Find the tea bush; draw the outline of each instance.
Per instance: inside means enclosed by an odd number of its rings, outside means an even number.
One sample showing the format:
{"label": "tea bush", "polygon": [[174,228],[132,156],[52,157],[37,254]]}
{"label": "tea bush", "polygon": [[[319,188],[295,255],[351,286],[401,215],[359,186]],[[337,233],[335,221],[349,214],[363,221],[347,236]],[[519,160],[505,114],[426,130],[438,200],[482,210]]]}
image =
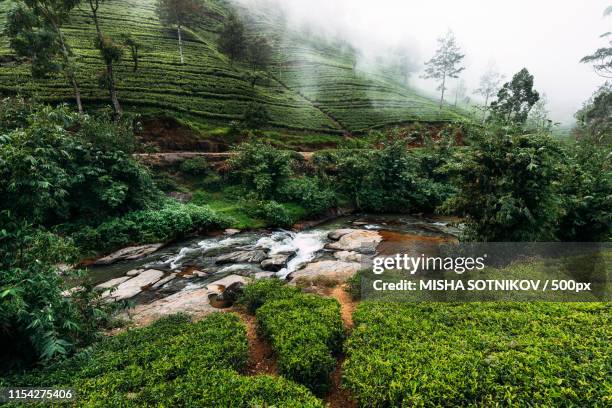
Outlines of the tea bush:
{"label": "tea bush", "polygon": [[278,369],[280,374],[292,380],[305,385],[314,392],[320,394],[325,392],[329,388],[330,382],[330,375],[336,364],[336,359],[332,355],[340,350],[344,334],[343,324],[340,315],[340,306],[336,300],[307,294],[298,293],[285,299],[272,299],[266,302],[257,310],[256,314],[261,331],[269,340],[278,358]]}
{"label": "tea bush", "polygon": [[359,305],[354,315],[355,328],[346,344],[347,359],[344,364],[343,386],[349,389],[362,407],[432,406],[609,406],[612,369],[610,305],[606,303],[577,304],[565,303],[495,303],[443,304],[432,303],[410,304],[365,301]]}
{"label": "tea bush", "polygon": [[161,320],[146,328],[133,330],[105,339],[88,350],[52,367],[0,381],[2,385],[71,387],[78,390],[78,406],[91,407],[125,406],[130,407],[161,406],[222,406],[251,407],[258,404],[263,405],[322,407],[322,403],[303,387],[286,380],[264,376],[246,377],[239,375],[248,360],[248,347],[245,328],[236,315],[225,313],[214,313],[198,323],[192,323],[184,316],[174,316]]}
{"label": "tea bush", "polygon": [[288,299],[298,295],[301,291],[296,287],[287,285],[285,282],[279,279],[261,279],[244,287],[244,290],[239,302],[246,307],[249,313],[253,314],[264,304],[269,301],[285,299]]}

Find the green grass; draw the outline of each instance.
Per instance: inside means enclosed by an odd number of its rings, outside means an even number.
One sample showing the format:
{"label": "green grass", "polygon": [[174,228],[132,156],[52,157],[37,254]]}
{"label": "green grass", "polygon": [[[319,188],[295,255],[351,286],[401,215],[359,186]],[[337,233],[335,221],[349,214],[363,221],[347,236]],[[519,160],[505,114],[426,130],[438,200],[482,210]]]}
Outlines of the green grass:
{"label": "green grass", "polygon": [[315,397],[304,387],[281,378],[265,376],[248,377],[240,375],[248,359],[248,345],[245,328],[237,316],[229,313],[215,313],[197,323],[192,323],[185,317],[175,316],[161,320],[146,328],[133,330],[101,341],[90,350],[49,368],[0,381],[0,385],[24,386],[71,387],[77,390],[78,399],[72,403],[58,404],[82,407],[107,407],[112,406],[135,407],[158,406],[226,406],[249,408],[255,406],[290,406],[323,407],[322,402]]}
{"label": "green grass", "polygon": [[424,406],[609,406],[612,395],[612,336],[610,316],[611,306],[605,303],[572,304],[568,303],[476,303],[459,304],[429,303],[410,304],[363,301],[354,315],[356,327],[345,346],[347,357],[344,367],[343,385],[353,393],[362,407]]}
{"label": "green grass", "polygon": [[[175,29],[162,26],[155,13],[155,0],[110,0],[103,4],[100,11],[103,32],[116,39],[127,32],[143,44],[139,71],[134,74],[128,54],[116,68],[120,101],[128,110],[154,116],[164,114],[173,116],[210,136],[225,134],[229,121],[240,119],[248,103],[255,101],[266,105],[271,117],[271,126],[297,136],[312,134],[315,141],[327,144],[334,141],[316,135],[339,135],[346,130],[357,131],[411,121],[453,121],[461,116],[448,108],[439,111],[435,102],[399,84],[391,77],[353,71],[347,55],[339,46],[321,38],[315,39],[282,27],[272,13],[265,11],[249,16],[249,26],[271,38],[283,37],[283,41],[275,42],[274,59],[270,77],[261,81],[253,88],[249,82],[250,69],[240,63],[230,65],[227,58],[217,50],[217,37],[230,6],[222,0],[204,0],[208,12],[195,26],[184,31],[186,65],[180,65]],[[109,104],[106,92],[98,88],[96,74],[104,67],[97,51],[92,46],[95,31],[85,5],[73,12],[71,21],[65,28],[65,34],[76,56],[77,74],[86,108],[97,108]],[[6,63],[0,66],[0,95],[23,94],[36,96],[41,100],[55,103],[73,100],[72,92],[61,74],[47,80],[32,80],[27,64]],[[0,29],[13,2],[2,0],[0,4]],[[7,39],[3,36],[0,40],[0,56],[11,55]],[[290,137],[285,143],[288,147],[301,145]]]}

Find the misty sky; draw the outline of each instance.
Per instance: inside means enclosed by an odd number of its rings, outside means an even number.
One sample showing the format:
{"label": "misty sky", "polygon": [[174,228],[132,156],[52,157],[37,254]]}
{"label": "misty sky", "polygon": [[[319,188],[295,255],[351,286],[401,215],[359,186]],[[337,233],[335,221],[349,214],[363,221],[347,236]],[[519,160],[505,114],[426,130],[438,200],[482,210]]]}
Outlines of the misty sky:
{"label": "misty sky", "polygon": [[[385,48],[401,45],[408,47],[420,66],[431,57],[437,46],[436,38],[449,29],[453,30],[466,56],[465,61],[466,70],[463,76],[471,93],[477,86],[479,77],[492,63],[507,77],[526,66],[534,76],[536,89],[547,95],[552,118],[560,122],[571,121],[573,114],[604,80],[596,75],[590,66],[578,63],[581,57],[606,44],[598,35],[612,30],[612,16],[603,17],[603,11],[612,1],[607,0],[421,0],[274,0],[288,12],[291,22],[297,25],[314,24],[318,30],[333,35],[341,35],[369,54]],[[413,77],[413,85],[428,90],[432,90],[436,87],[432,82],[423,80],[416,73]],[[241,0],[247,3],[255,0]]]}

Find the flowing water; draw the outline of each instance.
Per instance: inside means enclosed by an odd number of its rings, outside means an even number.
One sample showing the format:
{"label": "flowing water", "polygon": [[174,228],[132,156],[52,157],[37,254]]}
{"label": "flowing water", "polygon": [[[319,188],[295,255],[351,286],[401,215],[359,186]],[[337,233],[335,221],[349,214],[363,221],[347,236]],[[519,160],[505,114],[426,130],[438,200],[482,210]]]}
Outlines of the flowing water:
{"label": "flowing water", "polygon": [[128,271],[136,269],[155,269],[167,272],[177,272],[191,277],[194,271],[198,271],[197,281],[201,284],[205,284],[230,274],[249,275],[262,271],[258,263],[239,263],[220,265],[216,264],[216,258],[221,255],[239,251],[263,250],[270,255],[289,253],[295,254],[280,271],[276,273],[278,277],[285,278],[291,273],[300,269],[310,262],[326,259],[332,259],[332,252],[325,249],[325,245],[330,242],[327,236],[330,231],[342,228],[350,228],[372,230],[378,230],[383,237],[409,237],[417,240],[421,237],[428,239],[439,237],[445,239],[460,233],[456,220],[429,219],[403,215],[358,215],[339,218],[309,230],[298,232],[283,230],[273,230],[249,231],[230,236],[213,236],[193,238],[182,242],[177,242],[167,246],[153,254],[137,261],[121,262],[108,266],[99,266],[90,268],[90,276],[96,284],[113,278],[125,275]]}

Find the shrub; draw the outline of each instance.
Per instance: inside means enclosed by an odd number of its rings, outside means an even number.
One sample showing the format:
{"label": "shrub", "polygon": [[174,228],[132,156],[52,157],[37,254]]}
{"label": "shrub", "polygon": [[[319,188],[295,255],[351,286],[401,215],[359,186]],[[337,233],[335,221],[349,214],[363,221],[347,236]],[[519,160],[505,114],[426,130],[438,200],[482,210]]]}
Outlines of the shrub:
{"label": "shrub", "polygon": [[274,198],[279,189],[292,173],[291,161],[289,153],[274,148],[268,145],[260,143],[253,142],[251,143],[244,143],[240,145],[234,150],[235,154],[229,161],[233,176],[237,178],[245,188],[253,193],[255,197],[261,200]]}
{"label": "shrub", "polygon": [[130,140],[133,136],[130,123],[116,123],[104,118],[97,118],[74,114],[65,105],[57,108],[44,107],[28,116],[27,125],[0,136],[0,194],[3,198],[2,209],[10,210],[13,215],[37,224],[48,226],[69,220],[83,219],[96,220],[149,206],[157,201],[159,193],[148,172],[131,157]]}
{"label": "shrub", "polygon": [[285,206],[275,201],[260,201],[248,200],[243,203],[248,216],[261,219],[269,226],[280,227],[290,227],[296,220],[291,215]]}
{"label": "shrub", "polygon": [[215,313],[196,323],[191,323],[187,317],[178,315],[163,319],[144,329],[135,329],[101,341],[90,350],[49,368],[9,379],[8,384],[23,386],[60,386],[78,389],[78,406],[97,407],[121,405],[131,407],[159,405],[168,406],[195,405],[200,406],[222,406],[251,407],[258,403],[264,406],[270,405],[322,407],[322,403],[303,387],[285,380],[268,377],[243,377],[237,373],[244,368],[248,358],[248,347],[245,328],[237,316],[229,313]]}
{"label": "shrub", "polygon": [[114,249],[132,244],[140,244],[166,242],[177,238],[184,237],[189,234],[203,232],[226,227],[233,222],[229,218],[218,214],[206,206],[200,206],[192,204],[182,204],[169,200],[161,209],[142,210],[129,213],[124,216],[107,221],[94,228],[84,228],[74,234],[75,241],[82,249],[103,251]]}
{"label": "shrub", "polygon": [[199,157],[188,159],[184,161],[180,164],[180,171],[186,174],[194,176],[201,176],[205,175],[210,171],[210,167],[208,163],[205,158]]}
{"label": "shrub", "polygon": [[264,304],[268,301],[286,299],[291,298],[300,293],[300,290],[292,286],[287,285],[285,282],[279,279],[262,279],[246,286],[240,299],[240,303],[246,306],[249,313],[253,314]]}
{"label": "shrub", "polygon": [[610,347],[608,337],[610,318],[610,304],[524,303],[413,304],[365,301],[360,304],[353,316],[356,326],[346,344],[343,385],[353,393],[361,407],[426,406],[605,406],[610,397],[606,384],[610,375]]}
{"label": "shrub", "polygon": [[508,133],[508,128],[490,128],[486,129],[480,136],[475,136],[470,147],[458,153],[454,163],[448,166],[449,171],[455,175],[459,192],[445,203],[444,208],[450,212],[458,213],[466,218],[467,225],[466,238],[481,241],[539,241],[554,240],[558,221],[561,214],[561,201],[557,191],[562,168],[563,157],[559,144],[546,134],[525,135]]}
{"label": "shrub", "polygon": [[46,363],[59,356],[69,354],[97,338],[98,330],[110,320],[111,307],[101,302],[89,287],[66,297],[61,293],[66,289],[65,279],[69,278],[74,279],[80,276],[78,271],[65,272],[63,277],[56,264],[73,262],[76,252],[70,241],[45,231],[35,229],[21,221],[17,221],[6,212],[0,212],[0,322],[0,357],[3,362],[0,371],[28,365],[40,361]]}
{"label": "shrub", "polygon": [[336,206],[337,202],[335,194],[331,189],[323,187],[318,178],[302,177],[289,180],[280,188],[279,195],[285,201],[294,202],[298,203],[306,209],[309,215],[318,215],[323,213],[327,210]]}
{"label": "shrub", "polygon": [[270,116],[265,106],[261,104],[255,103],[248,103],[243,114],[243,119],[242,124],[244,128],[251,129],[259,129],[266,126],[270,121]]}
{"label": "shrub", "polygon": [[316,393],[324,393],[329,387],[330,375],[334,368],[336,363],[333,353],[338,352],[341,347],[344,334],[343,324],[340,315],[340,306],[336,300],[317,296],[300,293],[286,299],[268,300],[258,309],[256,313],[260,329],[270,341],[273,349],[278,357],[278,368],[280,374],[299,383],[303,384]]}

